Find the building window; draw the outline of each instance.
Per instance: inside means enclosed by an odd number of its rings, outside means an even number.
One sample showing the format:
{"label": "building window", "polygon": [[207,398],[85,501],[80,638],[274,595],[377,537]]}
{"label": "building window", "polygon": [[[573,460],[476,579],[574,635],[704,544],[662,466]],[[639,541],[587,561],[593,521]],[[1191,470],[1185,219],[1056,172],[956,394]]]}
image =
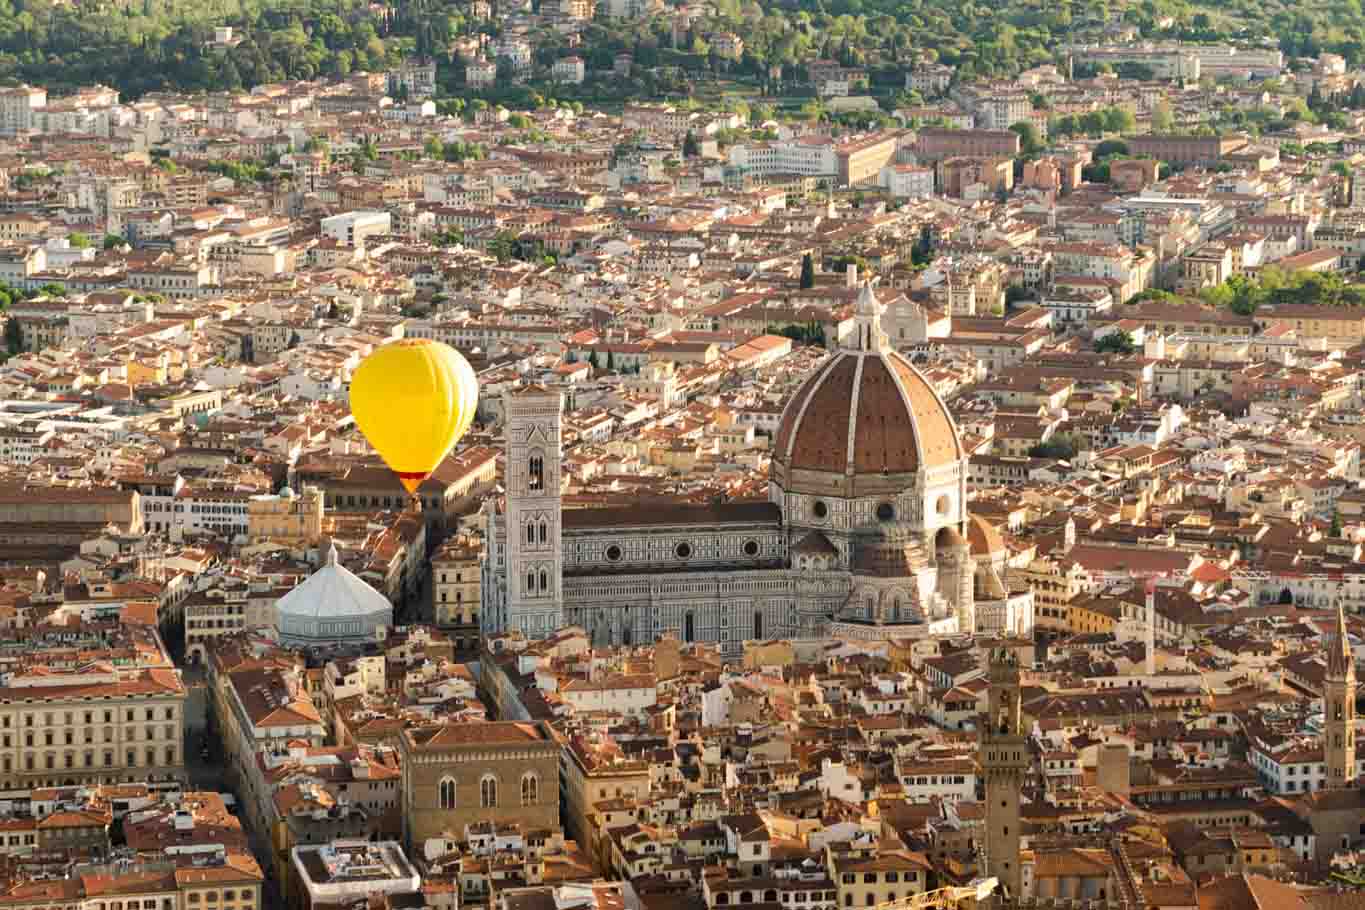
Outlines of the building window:
{"label": "building window", "polygon": [[544,487],[544,460],[542,455],[538,454],[533,454],[529,460],[529,482],[528,486],[530,491],[542,491]]}
{"label": "building window", "polygon": [[491,775],[486,775],[481,779],[480,786],[480,799],[482,808],[496,808],[498,804],[498,795],[497,791],[498,787],[496,778]]}
{"label": "building window", "polygon": [[442,810],[452,810],[456,808],[456,786],[455,781],[451,778],[447,777],[442,779],[439,784],[439,805]]}
{"label": "building window", "polygon": [[532,806],[538,803],[539,780],[536,774],[532,772],[528,772],[523,776],[521,784],[521,800],[523,806]]}

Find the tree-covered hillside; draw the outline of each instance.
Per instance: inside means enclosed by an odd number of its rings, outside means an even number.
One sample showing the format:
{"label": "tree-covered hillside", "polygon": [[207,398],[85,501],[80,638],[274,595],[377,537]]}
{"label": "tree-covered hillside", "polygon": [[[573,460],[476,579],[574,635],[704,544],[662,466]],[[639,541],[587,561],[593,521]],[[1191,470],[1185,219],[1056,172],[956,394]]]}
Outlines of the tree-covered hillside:
{"label": "tree-covered hillside", "polygon": [[[915,59],[937,60],[958,68],[959,77],[1008,76],[1030,66],[1064,59],[1061,47],[1121,24],[1133,25],[1142,36],[1157,39],[1255,41],[1273,39],[1290,55],[1313,55],[1324,49],[1343,54],[1351,66],[1365,62],[1365,17],[1359,0],[1310,0],[1304,3],[1251,0],[1193,3],[1182,0],[1143,0],[1139,3],[946,0],[786,0],[763,4],[747,0],[713,0],[713,16],[696,23],[680,47],[674,47],[668,17],[629,23],[596,20],[585,31],[580,52],[593,67],[606,68],[615,52],[631,52],[642,67],[672,62],[684,70],[701,65],[769,88],[779,63],[787,80],[812,58],[836,59],[867,68],[874,84],[889,85]],[[155,89],[225,89],[271,81],[345,75],[354,70],[380,68],[410,54],[443,54],[458,35],[479,31],[497,33],[499,16],[481,23],[470,16],[468,0],[146,0],[97,0],[69,5],[43,0],[0,0],[0,79],[37,82],[56,88],[105,81],[132,97]],[[716,28],[736,32],[746,42],[742,59],[718,64],[703,37]],[[245,40],[233,48],[216,47],[211,42],[214,25],[233,25]],[[563,37],[545,28],[537,45],[538,56],[551,58],[563,49]]]}

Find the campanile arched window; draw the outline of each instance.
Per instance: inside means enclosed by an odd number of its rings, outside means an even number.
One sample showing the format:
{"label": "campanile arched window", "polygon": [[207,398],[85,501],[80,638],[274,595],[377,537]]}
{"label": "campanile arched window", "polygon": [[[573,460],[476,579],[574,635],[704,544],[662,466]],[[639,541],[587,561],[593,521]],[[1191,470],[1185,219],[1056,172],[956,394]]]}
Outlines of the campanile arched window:
{"label": "campanile arched window", "polygon": [[442,810],[452,810],[456,808],[456,785],[454,780],[449,777],[445,777],[440,781],[438,789],[439,805]]}
{"label": "campanile arched window", "polygon": [[542,491],[544,488],[544,456],[538,450],[530,456],[528,465],[529,469],[529,475],[528,488],[532,491]]}

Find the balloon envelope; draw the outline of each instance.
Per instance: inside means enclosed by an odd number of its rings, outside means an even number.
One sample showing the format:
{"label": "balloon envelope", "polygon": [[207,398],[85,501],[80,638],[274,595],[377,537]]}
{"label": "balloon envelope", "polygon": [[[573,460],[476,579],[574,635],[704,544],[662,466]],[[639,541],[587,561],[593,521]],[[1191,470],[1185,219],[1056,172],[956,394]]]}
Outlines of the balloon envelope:
{"label": "balloon envelope", "polygon": [[407,339],[382,346],[371,353],[353,374],[350,395],[351,411],[362,433],[411,494],[433,472],[471,425],[478,402],[477,378],[465,358],[450,346],[428,339]]}

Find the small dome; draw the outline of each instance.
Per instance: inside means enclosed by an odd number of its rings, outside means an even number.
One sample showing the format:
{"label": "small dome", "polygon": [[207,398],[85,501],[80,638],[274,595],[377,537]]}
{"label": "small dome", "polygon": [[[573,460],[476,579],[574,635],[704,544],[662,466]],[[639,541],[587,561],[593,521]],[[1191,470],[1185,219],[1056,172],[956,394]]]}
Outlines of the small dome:
{"label": "small dome", "polygon": [[1003,552],[1006,548],[1003,537],[996,527],[979,516],[968,513],[968,536],[971,552],[974,556],[988,556]]}
{"label": "small dome", "polygon": [[323,566],[278,601],[276,607],[281,640],[286,644],[319,645],[373,640],[378,628],[392,626],[393,608],[389,600],[362,579],[338,563],[335,544],[329,549]]}
{"label": "small dome", "polygon": [[854,574],[884,578],[903,578],[912,576],[926,563],[927,559],[920,537],[910,525],[900,522],[889,522],[879,527],[877,531],[863,536],[856,541],[853,559]]}
{"label": "small dome", "polygon": [[953,526],[947,526],[940,529],[936,536],[935,543],[936,547],[940,549],[947,548],[956,548],[965,547],[966,543],[958,531]]}
{"label": "small dome", "polygon": [[282,498],[291,499],[295,498],[296,494],[292,488],[287,485],[280,490],[279,496]]}

